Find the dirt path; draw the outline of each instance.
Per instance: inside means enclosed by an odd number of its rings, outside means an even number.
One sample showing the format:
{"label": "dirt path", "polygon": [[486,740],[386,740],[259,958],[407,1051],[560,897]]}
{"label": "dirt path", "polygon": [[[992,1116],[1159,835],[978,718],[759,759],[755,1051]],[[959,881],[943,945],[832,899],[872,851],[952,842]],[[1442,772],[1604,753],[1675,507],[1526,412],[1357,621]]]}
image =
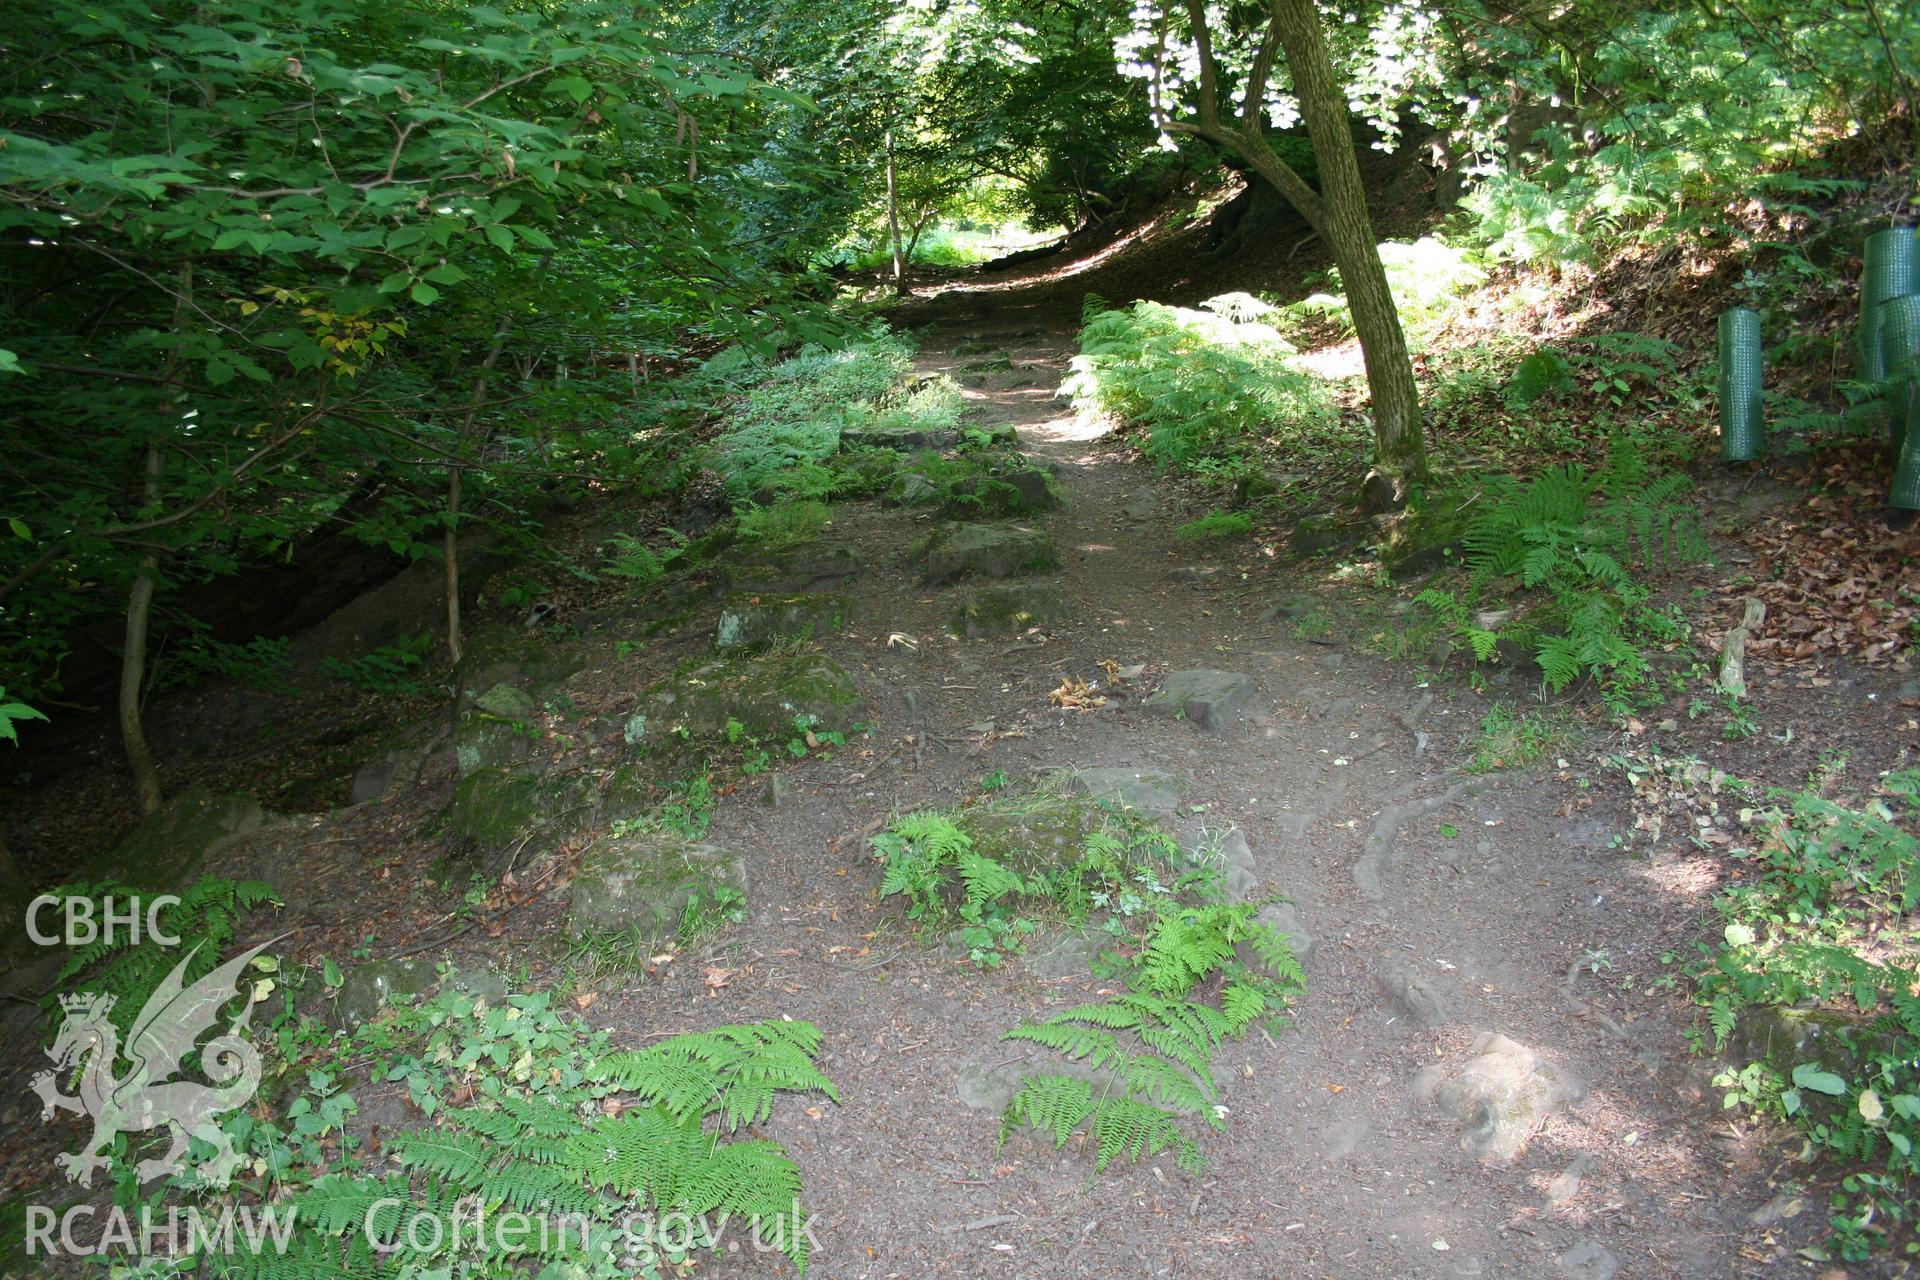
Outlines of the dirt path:
{"label": "dirt path", "polygon": [[[752,781],[720,804],[707,839],[748,859],[753,920],[657,976],[608,975],[571,991],[591,1022],[625,1045],[726,1022],[790,1016],[818,1023],[842,1104],[785,1101],[766,1127],[801,1163],[819,1245],[813,1274],[836,1280],[900,1277],[1630,1277],[1782,1274],[1743,1249],[1751,1215],[1771,1198],[1769,1156],[1726,1128],[1702,1062],[1685,1055],[1681,1010],[1655,988],[1700,906],[1662,864],[1629,859],[1608,846],[1632,821],[1588,748],[1540,774],[1475,776],[1462,769],[1486,702],[1459,689],[1425,688],[1416,664],[1384,664],[1354,645],[1395,620],[1331,610],[1281,570],[1216,566],[1171,532],[1200,513],[1053,398],[1073,342],[1061,298],[1008,290],[948,303],[922,338],[921,371],[959,372],[963,342],[1009,352],[1013,367],[969,392],[976,424],[1015,423],[1023,451],[1055,470],[1066,504],[1036,522],[1054,537],[1069,616],[1034,639],[955,641],[943,631],[965,588],[924,587],[905,551],[928,527],[916,511],[853,503],[837,510],[830,537],[862,555],[855,626],[821,645],[856,677],[876,729],[872,741],[784,769],[778,806]],[[1227,1046],[1220,1057],[1228,1126],[1202,1143],[1211,1167],[1195,1178],[1166,1160],[1094,1174],[1088,1154],[1017,1135],[996,1153],[1000,1109],[1031,1057],[998,1037],[1020,1021],[1112,992],[1081,965],[1049,978],[1027,959],[984,974],[907,936],[898,903],[877,901],[867,837],[896,812],[958,804],[996,770],[1020,781],[1053,770],[1106,766],[1178,778],[1182,834],[1241,829],[1263,890],[1293,900],[1310,985],[1288,1029]],[[413,838],[452,797],[450,767],[385,801],[298,820],[304,889],[274,926],[336,950],[373,930],[391,947],[440,843]],[[1430,1096],[1437,1083],[1518,1064],[1547,1100],[1511,1162],[1482,1162],[1462,1142],[1499,1141],[1471,1108],[1451,1116]],[[615,649],[570,686],[585,720],[617,729],[635,691],[712,642],[699,618],[672,638]],[[1244,673],[1259,693],[1249,717],[1218,732],[1148,713],[1139,704],[1167,673],[1195,668]],[[535,983],[561,982],[564,886],[513,916],[501,937],[461,936],[455,962],[530,966]],[[1091,712],[1050,708],[1047,695],[1068,675],[1101,683],[1109,703]],[[775,1265],[746,1253],[703,1263],[703,1274],[760,1276]],[[405,1124],[402,1101],[369,1091],[365,1115]],[[1107,688],[1101,660],[1147,668],[1136,681]]]}
{"label": "dirt path", "polygon": [[[1071,338],[1017,312],[947,322],[923,337],[922,370],[956,371],[967,339],[1010,350],[1014,368],[971,394],[979,422],[1015,422],[1025,451],[1056,469],[1067,504],[1043,520],[1065,562],[1058,580],[1073,612],[1038,644],[937,639],[958,592],[919,586],[901,552],[918,530],[911,514],[857,505],[837,520],[835,539],[865,550],[872,568],[855,586],[862,625],[824,646],[858,677],[878,725],[874,762],[797,769],[783,805],[723,805],[709,838],[753,856],[755,920],[711,958],[738,971],[724,991],[703,992],[697,970],[594,1010],[620,1037],[782,1014],[820,1023],[844,1102],[775,1121],[804,1170],[821,1246],[815,1273],[832,1277],[1722,1276],[1747,1273],[1737,1251],[1747,1215],[1768,1198],[1756,1155],[1709,1133],[1718,1108],[1662,1001],[1641,999],[1687,911],[1639,864],[1606,848],[1627,820],[1585,757],[1547,775],[1471,777],[1462,748],[1486,706],[1424,689],[1412,664],[1387,666],[1351,647],[1352,630],[1381,620],[1349,618],[1324,635],[1273,609],[1277,585],[1208,569],[1172,539],[1177,499],[1053,399]],[[1291,897],[1313,942],[1293,1027],[1226,1050],[1228,1132],[1207,1137],[1208,1173],[1191,1178],[1166,1161],[1093,1175],[1088,1156],[1016,1135],[997,1156],[998,1110],[1025,1055],[996,1037],[1023,1018],[1109,990],[1090,977],[1043,980],[1022,963],[988,974],[942,958],[903,935],[897,904],[875,903],[864,836],[892,811],[957,803],[987,772],[1126,766],[1182,779],[1185,829],[1241,827],[1267,890]],[[1463,1149],[1463,1125],[1428,1097],[1434,1083],[1465,1070],[1493,1033],[1537,1053],[1570,1101],[1542,1119],[1517,1160],[1485,1164]],[[1137,703],[1163,673],[1194,667],[1244,672],[1260,691],[1254,715],[1219,734],[1143,712]],[[1099,659],[1148,664],[1147,676],[1096,712],[1050,710],[1046,696],[1066,674],[1100,679]]]}

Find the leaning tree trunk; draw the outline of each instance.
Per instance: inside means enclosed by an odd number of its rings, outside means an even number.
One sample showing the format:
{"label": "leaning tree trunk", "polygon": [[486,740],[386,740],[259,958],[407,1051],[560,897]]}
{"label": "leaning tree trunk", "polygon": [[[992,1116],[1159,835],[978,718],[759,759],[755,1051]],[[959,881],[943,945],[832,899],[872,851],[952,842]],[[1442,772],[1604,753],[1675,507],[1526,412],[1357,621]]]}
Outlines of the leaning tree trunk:
{"label": "leaning tree trunk", "polygon": [[[118,705],[124,749],[135,785],[142,819],[154,817],[165,798],[143,723],[142,704],[146,666],[148,625],[158,568],[158,553],[149,550],[142,558],[129,593]],[[164,458],[161,448],[156,444],[149,446],[146,457],[144,488],[149,508],[157,503]]]}
{"label": "leaning tree trunk", "polygon": [[1325,239],[1339,269],[1365,362],[1375,421],[1376,463],[1365,490],[1371,506],[1397,505],[1405,498],[1407,484],[1425,471],[1424,433],[1416,384],[1406,342],[1375,240],[1352,136],[1346,96],[1335,77],[1318,12],[1312,0],[1272,0],[1271,15],[1289,67],[1319,169],[1323,198],[1323,225],[1315,227]]}
{"label": "leaning tree trunk", "polygon": [[[1245,100],[1232,121],[1221,111],[1220,69],[1214,55],[1206,0],[1184,0],[1199,62],[1199,119],[1181,122],[1157,115],[1162,129],[1196,136],[1236,151],[1256,174],[1273,185],[1327,242],[1343,279],[1367,371],[1374,415],[1375,461],[1362,490],[1368,505],[1380,510],[1398,504],[1425,471],[1424,430],[1411,362],[1374,237],[1353,141],[1345,95],[1335,76],[1314,0],[1269,0],[1269,23],[1246,77]],[[1283,50],[1321,175],[1319,192],[1279,157],[1263,136],[1268,76]],[[1154,101],[1163,101],[1156,81]]]}

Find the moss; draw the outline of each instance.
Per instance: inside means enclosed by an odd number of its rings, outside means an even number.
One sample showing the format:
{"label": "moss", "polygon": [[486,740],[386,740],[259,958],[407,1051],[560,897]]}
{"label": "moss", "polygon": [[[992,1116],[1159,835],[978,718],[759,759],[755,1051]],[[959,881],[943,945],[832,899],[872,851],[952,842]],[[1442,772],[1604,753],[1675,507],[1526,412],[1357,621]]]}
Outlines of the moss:
{"label": "moss", "polygon": [[447,825],[458,855],[485,862],[516,849],[523,857],[544,853],[587,821],[593,802],[589,781],[578,775],[538,775],[505,768],[483,768],[461,779]]}
{"label": "moss", "polygon": [[1464,495],[1448,493],[1433,497],[1416,507],[1411,506],[1395,515],[1388,523],[1378,549],[1382,563],[1393,573],[1403,576],[1420,575],[1440,567],[1458,548],[1467,523],[1468,513]]}
{"label": "moss", "polygon": [[260,807],[250,796],[214,793],[204,785],[194,784],[173,797],[156,816],[135,830],[111,853],[100,873],[138,888],[172,888],[191,879],[211,851],[230,840],[259,829],[264,816]]}
{"label": "moss", "polygon": [[453,743],[458,771],[463,777],[484,769],[513,765],[525,760],[532,754],[532,738],[522,722],[470,710],[461,715],[454,731]]}
{"label": "moss", "polygon": [[585,856],[572,884],[569,930],[576,938],[616,933],[635,933],[656,943],[674,938],[695,895],[711,898],[714,888],[725,885],[744,895],[747,891],[746,871],[740,860],[720,849],[671,837],[652,836],[601,842]]}
{"label": "moss", "polygon": [[1085,797],[1065,795],[1047,788],[1000,799],[965,811],[958,821],[976,850],[1025,876],[1043,873],[1079,860],[1087,836],[1105,825],[1110,819],[1095,802]]}
{"label": "moss", "polygon": [[556,684],[578,671],[584,662],[578,653],[549,643],[540,632],[514,625],[491,624],[475,629],[464,644],[462,658],[455,671],[456,690],[463,701],[480,696],[503,682],[525,690]]}
{"label": "moss", "polygon": [[844,728],[865,714],[859,692],[844,667],[818,654],[766,654],[749,657],[691,660],[641,696],[646,724],[637,737],[641,745],[656,746],[671,738],[698,739],[723,735],[730,721],[737,721],[749,735],[771,736],[791,731],[796,717],[803,716],[826,728]]}
{"label": "moss", "polygon": [[1058,587],[1049,583],[1028,583],[1008,586],[982,588],[969,602],[957,609],[951,620],[951,627],[955,633],[971,638],[1015,633],[1042,623],[1058,621],[1066,616],[1066,605]]}
{"label": "moss", "polygon": [[715,647],[721,650],[753,650],[802,642],[823,634],[844,630],[853,613],[853,601],[844,595],[762,595],[734,595],[720,613],[716,626]]}

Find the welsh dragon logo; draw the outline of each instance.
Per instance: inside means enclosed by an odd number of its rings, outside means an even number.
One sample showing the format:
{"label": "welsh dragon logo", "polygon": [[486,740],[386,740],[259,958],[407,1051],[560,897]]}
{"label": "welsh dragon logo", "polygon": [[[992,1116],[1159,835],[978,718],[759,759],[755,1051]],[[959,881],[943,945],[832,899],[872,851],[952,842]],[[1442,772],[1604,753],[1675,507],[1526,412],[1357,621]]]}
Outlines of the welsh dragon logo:
{"label": "welsh dragon logo", "polygon": [[[172,1079],[204,1033],[217,1024],[221,1008],[235,999],[238,976],[267,943],[227,962],[188,987],[182,979],[198,947],[188,953],[153,993],[128,1029],[125,1047],[112,1019],[115,997],[93,993],[61,997],[64,1020],[48,1053],[55,1066],[35,1074],[30,1088],[42,1099],[44,1121],[63,1108],[93,1118],[93,1135],[78,1152],[61,1154],[56,1162],[70,1180],[89,1187],[94,1172],[110,1164],[106,1153],[118,1134],[167,1128],[172,1142],[164,1154],[136,1166],[140,1181],[184,1171],[189,1138],[202,1139],[215,1153],[195,1170],[201,1187],[226,1187],[240,1160],[218,1122],[221,1116],[250,1100],[258,1088],[261,1069],[257,1050],[240,1034],[253,1007],[251,997],[226,1030],[199,1047],[201,1067],[211,1084]],[[77,1097],[59,1093],[60,1074],[77,1070]],[[130,1068],[117,1076],[122,1055]]]}

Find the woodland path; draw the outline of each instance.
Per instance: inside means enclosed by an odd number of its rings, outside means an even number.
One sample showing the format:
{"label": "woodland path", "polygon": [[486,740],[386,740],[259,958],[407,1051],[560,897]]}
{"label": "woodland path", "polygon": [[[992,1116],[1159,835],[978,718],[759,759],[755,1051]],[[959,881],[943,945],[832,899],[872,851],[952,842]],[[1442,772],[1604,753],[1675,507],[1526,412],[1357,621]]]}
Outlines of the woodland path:
{"label": "woodland path", "polygon": [[[1745,1252],[1782,1159],[1723,1119],[1708,1063],[1685,1052],[1690,1010],[1657,986],[1702,909],[1682,863],[1632,858],[1609,846],[1632,823],[1618,779],[1600,772],[1593,744],[1542,772],[1468,775],[1469,744],[1488,704],[1453,681],[1426,688],[1417,663],[1384,663],[1356,642],[1396,623],[1387,594],[1373,617],[1277,564],[1215,563],[1172,531],[1202,511],[1053,397],[1074,342],[1064,291],[1013,289],[943,297],[920,335],[920,372],[962,372],[982,343],[1012,363],[968,391],[973,425],[1015,424],[1022,450],[1056,472],[1065,505],[1034,521],[1054,538],[1069,617],[1021,640],[955,640],[942,633],[968,587],[923,586],[906,551],[928,528],[916,511],[856,502],[837,507],[829,538],[860,552],[854,626],[819,643],[860,685],[874,737],[783,769],[777,806],[750,782],[719,803],[706,838],[747,860],[752,919],[658,973],[572,976],[564,953],[565,877],[486,933],[462,933],[450,961],[528,969],[535,984],[562,984],[587,1021],[627,1046],[713,1025],[787,1016],[816,1022],[841,1100],[785,1100],[765,1127],[800,1163],[818,1244],[812,1274],[835,1280],[937,1277],[1379,1277],[1713,1277],[1788,1274],[1790,1249]],[[1211,1167],[1192,1177],[1164,1158],[1095,1175],[1089,1154],[1017,1134],[996,1154],[1000,1109],[1021,1076],[1048,1062],[998,1038],[1017,1023],[1114,992],[1080,964],[1051,977],[1030,957],[984,973],[907,935],[899,902],[877,900],[869,837],[897,812],[958,805],[996,771],[1018,782],[1055,770],[1105,767],[1171,775],[1184,786],[1174,827],[1183,835],[1242,830],[1263,892],[1287,896],[1313,942],[1291,1027],[1228,1045],[1220,1054],[1227,1129],[1201,1138]],[[273,828],[302,877],[272,926],[338,955],[365,936],[381,955],[420,949],[413,886],[427,883],[444,844],[419,838],[451,800],[455,776],[444,759],[410,789]],[[1487,1032],[1510,1038],[1583,1087],[1507,1164],[1482,1164],[1423,1086],[1466,1068]],[[584,625],[588,668],[566,686],[581,716],[617,730],[638,688],[712,646],[711,614],[647,646],[616,646],[632,627]],[[1249,717],[1216,733],[1140,707],[1169,671],[1243,672],[1259,692]],[[361,1094],[362,1122],[388,1128],[417,1122],[396,1085]],[[1099,683],[1107,705],[1082,712],[1048,705],[1066,676]],[[766,1276],[779,1268],[747,1250],[702,1261],[702,1275]],[[14,1107],[12,1130],[65,1141]],[[1101,660],[1146,671],[1111,687]],[[611,510],[582,512],[597,528],[625,518]],[[1810,1211],[1791,1230],[1818,1231]]]}
{"label": "woodland path", "polygon": [[[978,424],[1016,423],[1023,450],[1056,470],[1066,504],[1037,522],[1055,538],[1070,617],[1035,643],[934,641],[958,593],[921,587],[900,552],[918,532],[905,512],[846,507],[833,536],[868,552],[871,569],[853,584],[861,625],[822,646],[856,674],[874,716],[878,765],[798,771],[783,805],[723,804],[708,839],[752,854],[755,919],[713,958],[738,970],[724,991],[702,992],[696,964],[661,989],[601,1002],[594,1017],[621,1036],[783,1014],[818,1022],[843,1100],[778,1127],[803,1169],[820,1242],[815,1273],[833,1277],[1573,1277],[1759,1275],[1739,1253],[1748,1215],[1770,1199],[1762,1159],[1723,1124],[1707,1066],[1684,1051],[1684,1009],[1641,996],[1688,915],[1654,867],[1608,850],[1630,819],[1588,757],[1546,774],[1471,776],[1461,769],[1485,702],[1423,688],[1414,664],[1389,665],[1350,646],[1393,618],[1342,617],[1324,635],[1289,620],[1281,586],[1209,568],[1170,532],[1194,512],[1053,398],[1073,340],[1058,320],[982,295],[979,312],[951,311],[922,337],[921,372],[959,372],[963,341],[1009,351],[1013,368],[969,392]],[[1173,775],[1186,783],[1177,827],[1244,830],[1266,891],[1290,897],[1315,943],[1292,1027],[1226,1049],[1228,1131],[1205,1136],[1211,1168],[1196,1179],[1163,1159],[1094,1175],[1087,1154],[1018,1135],[996,1156],[998,1110],[1028,1056],[997,1038],[1018,1021],[1113,990],[1090,977],[1042,979],[1023,962],[983,974],[904,937],[897,903],[874,902],[866,837],[892,812],[958,803],[985,773],[1116,766]],[[1422,1072],[1458,1073],[1487,1032],[1511,1037],[1584,1086],[1578,1101],[1547,1117],[1511,1165],[1482,1165],[1422,1088]],[[1198,667],[1245,672],[1260,691],[1252,717],[1217,734],[1138,706],[1163,673]],[[1046,696],[1067,675],[1101,681],[1100,659],[1149,668],[1096,712],[1051,709]]]}

